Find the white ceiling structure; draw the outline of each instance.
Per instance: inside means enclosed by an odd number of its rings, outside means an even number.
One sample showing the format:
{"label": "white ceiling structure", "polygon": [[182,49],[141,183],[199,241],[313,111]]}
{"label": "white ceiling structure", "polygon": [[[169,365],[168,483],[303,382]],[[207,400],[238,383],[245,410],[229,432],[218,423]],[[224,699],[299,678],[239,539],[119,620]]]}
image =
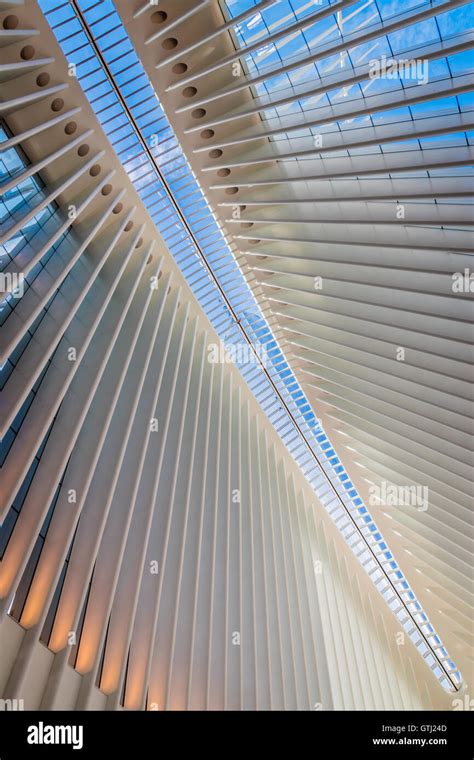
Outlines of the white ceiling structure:
{"label": "white ceiling structure", "polygon": [[[0,694],[48,709],[452,709],[472,685],[472,258],[472,75],[472,7],[462,0],[418,3],[276,0],[117,1],[0,0],[0,47],[3,283],[12,293],[2,308],[2,541]],[[211,363],[208,352],[223,342],[250,350],[243,361]],[[401,504],[409,488],[417,500]]]}

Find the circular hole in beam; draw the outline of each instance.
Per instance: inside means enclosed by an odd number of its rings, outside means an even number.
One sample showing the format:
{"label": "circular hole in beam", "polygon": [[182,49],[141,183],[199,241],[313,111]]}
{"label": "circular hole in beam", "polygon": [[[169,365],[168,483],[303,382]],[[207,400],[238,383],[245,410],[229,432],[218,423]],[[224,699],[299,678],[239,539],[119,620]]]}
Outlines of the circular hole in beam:
{"label": "circular hole in beam", "polygon": [[64,106],[64,102],[62,98],[58,98],[54,99],[51,105],[51,109],[53,112],[57,112],[61,111]]}
{"label": "circular hole in beam", "polygon": [[80,157],[84,157],[89,153],[90,149],[89,145],[88,144],[84,144],[78,147],[77,153]]}
{"label": "circular hole in beam", "polygon": [[102,188],[101,193],[103,196],[107,196],[112,192],[112,188],[113,189],[111,184],[107,184]]}
{"label": "circular hole in beam", "polygon": [[206,110],[202,108],[196,108],[198,109],[193,110],[191,114],[194,119],[199,119],[203,118],[206,114]]}
{"label": "circular hole in beam", "polygon": [[177,63],[172,67],[172,71],[173,73],[178,75],[183,74],[188,70],[188,68],[187,64],[183,63]]}
{"label": "circular hole in beam", "polygon": [[187,98],[189,98],[194,97],[197,93],[197,88],[193,86],[188,86],[190,87],[187,87],[183,90],[182,95]]}
{"label": "circular hole in beam", "polygon": [[143,244],[143,238],[140,238],[137,242],[135,248],[140,248]]}
{"label": "circular hole in beam", "polygon": [[20,56],[22,60],[30,60],[34,57],[35,53],[35,48],[31,45],[26,45],[21,49]]}
{"label": "circular hole in beam", "polygon": [[113,211],[114,214],[118,214],[122,211],[123,207],[123,203],[119,203],[114,206]]}
{"label": "circular hole in beam", "polygon": [[134,224],[132,220],[128,221],[124,229],[125,232],[128,232],[133,228]]}
{"label": "circular hole in beam", "polygon": [[236,187],[228,187],[230,188],[226,188],[225,193],[228,195],[233,195],[238,193],[238,188]]}
{"label": "circular hole in beam", "polygon": [[162,23],[167,20],[168,14],[164,11],[157,11],[152,14],[150,18],[152,22],[158,24]]}
{"label": "circular hole in beam", "polygon": [[200,137],[203,139],[208,139],[212,138],[215,134],[214,130],[210,129],[205,129],[200,133]]}
{"label": "circular hole in beam", "polygon": [[44,72],[40,73],[36,79],[36,83],[39,87],[43,87],[49,84],[50,80],[50,76],[48,73]]}
{"label": "circular hole in beam", "polygon": [[214,149],[210,151],[209,156],[210,158],[215,159],[219,158],[223,155],[223,151],[220,149]]}
{"label": "circular hole in beam", "polygon": [[217,171],[217,175],[220,177],[226,177],[230,175],[231,171],[231,170],[227,168],[223,168]]}
{"label": "circular hole in beam", "polygon": [[163,39],[162,45],[163,49],[167,50],[171,50],[177,47],[179,41],[175,38],[171,37],[164,40]]}
{"label": "circular hole in beam", "polygon": [[95,177],[99,175],[101,171],[101,166],[98,164],[94,164],[89,171],[89,173],[91,177]]}
{"label": "circular hole in beam", "polygon": [[13,15],[9,15],[4,19],[3,24],[3,28],[7,30],[13,30],[17,28],[19,23],[19,20],[17,16]]}
{"label": "circular hole in beam", "polygon": [[64,130],[67,135],[71,135],[75,133],[77,129],[77,123],[75,122],[70,122],[66,125]]}

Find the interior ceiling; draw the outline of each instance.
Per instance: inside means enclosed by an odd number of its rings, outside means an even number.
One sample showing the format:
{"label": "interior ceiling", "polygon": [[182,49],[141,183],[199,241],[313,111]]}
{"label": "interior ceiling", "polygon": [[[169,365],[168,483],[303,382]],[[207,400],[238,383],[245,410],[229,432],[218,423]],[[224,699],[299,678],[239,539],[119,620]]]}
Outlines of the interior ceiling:
{"label": "interior ceiling", "polygon": [[[470,151],[469,5],[457,1],[397,6],[387,2],[346,2],[174,0],[113,2],[0,0],[2,63],[2,186],[8,273],[25,274],[25,292],[2,303],[2,496],[1,632],[7,653],[0,663],[0,689],[10,698],[26,695],[28,708],[85,707],[241,708],[433,709],[454,706],[413,648],[398,646],[403,627],[445,689],[469,689],[472,671],[471,376],[470,248],[472,239]],[[241,309],[257,301],[315,413],[331,439],[319,470],[303,468],[281,431],[302,443],[265,377],[225,364],[213,368],[204,358],[210,341],[218,341],[229,314],[203,274],[198,248],[227,297],[238,288],[235,259],[250,286]],[[370,485],[427,487],[427,509],[372,503]],[[373,56],[424,60],[416,81],[370,77]],[[218,236],[201,201],[196,176],[226,237]],[[339,456],[349,475],[335,485],[327,473]],[[236,513],[228,502],[229,486],[238,482],[244,497]],[[228,633],[242,625],[242,648],[235,649]],[[159,592],[144,568],[157,560]],[[251,313],[236,311],[235,338]],[[195,173],[189,173],[162,107]],[[157,444],[148,428],[149,419],[159,420]],[[344,546],[343,537],[364,566],[364,572]],[[150,273],[161,279],[150,293]],[[157,132],[164,144],[149,146]],[[204,231],[195,235],[196,216]]]}
{"label": "interior ceiling", "polygon": [[[472,89],[472,6],[462,0],[444,0],[438,3],[336,2],[330,5],[298,2],[160,2],[160,6],[119,0],[115,3],[167,114],[219,220],[236,257],[297,378],[351,478],[389,542],[399,550],[408,579],[414,583],[422,601],[453,643],[455,659],[472,637],[469,609],[472,603],[472,294],[468,286],[454,287],[457,272],[469,276],[472,250]],[[394,508],[371,499],[371,486],[426,486],[429,496],[428,509]],[[371,77],[374,58],[421,62],[399,78]]]}

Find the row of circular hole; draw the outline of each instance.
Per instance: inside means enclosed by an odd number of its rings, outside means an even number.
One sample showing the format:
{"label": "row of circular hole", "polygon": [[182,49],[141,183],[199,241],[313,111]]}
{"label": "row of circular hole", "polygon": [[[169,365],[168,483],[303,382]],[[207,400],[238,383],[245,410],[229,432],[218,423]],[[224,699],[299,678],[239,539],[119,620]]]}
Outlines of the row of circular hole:
{"label": "row of circular hole", "polygon": [[[153,23],[163,23],[167,18],[166,12],[162,11],[157,11],[150,16]],[[169,50],[174,49],[178,44],[177,38],[166,38],[162,44],[163,48]],[[187,98],[194,97],[197,93],[197,88],[193,86],[188,86],[182,91],[182,95]],[[185,63],[180,63],[173,66],[172,71],[176,74],[182,74],[186,72],[188,67]],[[191,112],[191,116],[196,119],[203,118],[206,114],[205,108],[198,108]],[[215,134],[214,129],[205,129],[200,135],[202,139],[211,139]],[[209,157],[213,159],[219,158],[224,154],[221,149],[216,148],[210,151]],[[231,170],[227,168],[223,168],[217,171],[218,177],[226,177],[231,174]],[[225,190],[226,194],[231,195],[238,194],[239,187],[230,187]],[[252,227],[254,223],[248,222],[240,226],[247,228]],[[249,241],[254,243],[259,241]]]}
{"label": "row of circular hole", "polygon": [[[163,23],[167,18],[167,13],[164,11],[157,11],[152,14],[151,19],[153,23]],[[178,43],[177,38],[167,38],[162,43],[162,47],[168,51],[177,47]],[[188,86],[182,91],[182,95],[187,98],[194,97],[197,93],[197,88],[193,86]],[[188,67],[185,63],[174,64],[172,70],[174,74],[182,74],[186,72]],[[193,118],[198,119],[203,118],[206,114],[206,110],[202,108],[194,109],[191,114]],[[209,152],[209,157],[214,159],[219,158],[223,155],[222,149],[214,149]],[[215,134],[214,130],[210,129],[206,129],[201,134],[202,139],[211,139]],[[217,171],[218,177],[226,177],[231,174],[231,170],[227,168],[223,168]],[[226,194],[233,195],[239,192],[238,187],[230,187],[225,190]],[[245,222],[240,224],[244,228],[249,228],[253,226],[253,222]],[[260,242],[259,240],[251,240],[250,243],[253,244]],[[241,210],[245,210],[245,206],[241,206]]]}
{"label": "row of circular hole", "polygon": [[[153,13],[150,18],[153,23],[160,24],[165,22],[169,16],[165,11],[161,10]],[[178,39],[171,37],[163,39],[162,46],[165,50],[170,50],[175,49],[178,45]],[[173,73],[180,75],[184,74],[188,68],[187,64],[181,62],[174,65],[172,68]],[[188,87],[183,91],[184,97],[193,97],[197,92],[196,87]]]}
{"label": "row of circular hole", "polygon": [[[165,11],[161,10],[159,11],[155,11],[150,17],[152,22],[158,24],[164,23],[167,19],[168,15]],[[173,37],[169,37],[162,41],[162,47],[166,50],[171,50],[177,47],[178,43],[177,39]],[[181,70],[179,73],[183,73]]]}
{"label": "row of circular hole", "polygon": [[[164,11],[157,11],[150,16],[153,23],[163,23],[167,18],[167,13]],[[188,68],[187,64],[182,62],[174,65],[172,68],[173,73],[179,75],[185,73]],[[193,86],[188,86],[182,91],[182,95],[187,98],[194,97],[197,93],[197,88]],[[175,38],[169,38],[161,44],[166,49],[172,49],[177,46],[178,42]],[[206,110],[202,108],[193,110],[191,116],[196,119],[203,118],[206,114]],[[200,135],[202,139],[211,139],[215,134],[214,130],[210,129],[206,129]],[[209,155],[212,158],[218,158],[222,156],[223,152],[219,149],[213,149]],[[225,168],[219,176],[228,176],[231,171]]]}
{"label": "row of circular hole", "polygon": [[[18,17],[11,15],[4,20],[3,25],[5,29],[15,29],[18,25]],[[32,45],[26,45],[21,52],[21,57],[25,60],[30,60],[34,55],[35,51]],[[44,87],[50,82],[50,75],[44,72],[37,76],[37,86]],[[158,11],[153,14],[152,19],[156,23],[162,23],[166,20],[167,16],[166,12],[162,11]],[[175,38],[168,38],[163,41],[162,45],[164,49],[174,49],[178,43]],[[64,101],[60,98],[56,98],[51,105],[52,110],[56,112],[61,110],[64,105]],[[183,63],[179,63],[173,67],[173,71],[178,74],[186,73],[187,69],[187,65]],[[194,97],[197,93],[197,88],[190,86],[183,91],[184,97]],[[193,118],[203,118],[206,114],[206,110],[202,108],[197,108],[192,113]],[[211,129],[206,129],[201,134],[202,139],[209,139],[214,136],[215,132]],[[89,172],[91,176],[97,176],[100,172],[100,165],[94,165]],[[71,134],[75,131],[76,127],[72,121],[65,128],[66,134]],[[89,146],[83,145],[78,150],[79,156],[85,156],[89,150]],[[224,168],[217,172],[218,176],[225,177],[231,173],[230,169]],[[209,154],[213,158],[221,157],[222,153],[221,149],[215,149]],[[226,189],[226,194],[231,195],[238,193],[238,187],[231,187]]]}
{"label": "row of circular hole", "polygon": [[[157,11],[150,16],[153,23],[163,23],[167,18],[166,12],[162,11]],[[167,50],[174,49],[178,44],[177,38],[167,38],[162,43],[162,47]],[[182,91],[182,95],[187,98],[194,97],[197,93],[197,88],[193,86],[188,86]],[[182,74],[186,72],[188,67],[185,63],[177,63],[172,68],[173,73],[178,74]],[[206,114],[206,110],[202,108],[194,109],[191,114],[193,118],[198,119],[203,118]],[[209,139],[213,137],[215,133],[213,129],[206,129],[201,134],[201,139]],[[219,149],[214,149],[209,154],[211,158],[218,158],[223,155],[223,151]],[[231,173],[231,169],[223,168],[217,172],[218,176],[225,177]],[[238,188],[226,188],[226,194],[234,194],[238,192]],[[252,223],[246,223],[246,226],[252,226]]]}
{"label": "row of circular hole", "polygon": [[[156,11],[151,16],[152,23],[163,23],[167,18],[167,13],[164,11]],[[176,47],[179,42],[174,38],[169,38],[163,41],[162,46],[166,49],[172,49]],[[189,86],[182,91],[182,95],[187,98],[194,97],[197,93],[197,88],[193,86]],[[176,74],[182,74],[186,72],[188,68],[185,63],[178,63],[173,66],[172,71]],[[203,118],[206,114],[206,110],[202,108],[193,110],[191,116],[196,119]],[[201,134],[201,139],[211,139],[215,134],[214,130],[210,129],[206,129]],[[219,149],[213,149],[209,155],[212,158],[218,158],[222,156],[223,152]],[[218,176],[225,177],[231,173],[230,169],[222,169],[218,171]]]}
{"label": "row of circular hole", "polygon": [[[3,28],[11,30],[16,29],[19,23],[18,16],[10,15],[3,20]],[[20,56],[25,62],[31,60],[35,54],[35,50],[33,45],[26,45],[21,49]],[[50,75],[43,71],[36,79],[36,84],[40,87],[46,87],[50,81]],[[55,112],[61,111],[64,106],[64,101],[60,98],[56,98],[51,105],[51,109]],[[73,135],[77,128],[76,122],[71,121],[64,127],[64,132],[68,135]],[[89,174],[95,178],[100,172],[101,168],[99,164],[96,164],[90,168]],[[89,145],[81,145],[77,151],[79,156],[86,156],[89,152]],[[178,64],[174,67],[177,73],[182,74],[187,70],[186,64]],[[101,189],[102,195],[107,196],[112,192],[112,185],[108,184]],[[123,208],[123,203],[117,203],[111,211],[115,214],[120,214]],[[158,17],[160,22],[165,21],[168,15],[163,11],[158,11],[154,15]],[[133,227],[133,222],[129,221],[125,226],[125,232],[129,232]],[[137,241],[135,248],[140,248],[143,244],[143,237]],[[153,257],[149,255],[147,265],[152,261]]]}
{"label": "row of circular hole", "polygon": [[[3,29],[12,30],[17,29],[19,22],[18,16],[10,15],[3,20]],[[35,48],[31,45],[25,45],[19,54],[23,61],[31,60],[35,54]],[[36,82],[39,87],[46,87],[50,81],[50,74],[43,72],[37,76]],[[162,44],[163,48],[169,50],[174,49],[178,44],[177,38],[166,38]],[[165,11],[157,11],[152,16],[152,20],[156,23],[162,23],[168,18]],[[64,107],[64,101],[60,98],[55,98],[51,105],[52,112],[59,112]],[[186,72],[188,67],[184,62],[173,65],[173,73],[182,74]],[[183,89],[183,95],[188,98],[193,97],[197,94],[197,90],[193,85]],[[200,108],[192,112],[193,119],[203,118],[206,114],[206,109]],[[64,129],[67,135],[73,134],[78,126],[73,122],[69,122]],[[202,139],[209,139],[215,135],[214,130],[208,129],[201,133]],[[94,165],[88,173],[92,176],[98,176],[101,169],[99,165]],[[83,145],[78,148],[78,155],[85,156],[89,151],[89,146]],[[212,158],[220,157],[223,152],[219,149],[214,149],[210,154]],[[229,169],[220,169],[217,174],[223,178],[231,173]],[[226,188],[226,194],[234,194],[238,192],[238,188]],[[113,211],[118,214],[122,209],[122,204],[117,204]],[[104,189],[111,187],[106,185],[102,191],[105,196]],[[129,222],[125,229],[130,225],[134,224]],[[250,226],[251,222],[246,224]]]}
{"label": "row of circular hole", "polygon": [[[36,52],[32,45],[27,45],[22,48],[20,55],[23,60],[31,60]],[[18,25],[19,21],[16,16],[10,15],[4,19],[3,26],[6,29],[15,29]],[[168,38],[162,42],[164,49],[172,49],[178,45],[176,38]],[[49,74],[43,73],[37,77],[37,84],[42,87],[46,86],[50,80]],[[172,67],[175,74],[182,74],[186,72],[188,67],[185,63],[179,63]],[[186,97],[194,97],[197,93],[197,89],[192,86],[184,88],[183,95]],[[206,109],[200,108],[192,111],[192,117],[198,119],[203,118],[206,114]],[[152,15],[159,17],[160,22],[166,20],[167,14],[163,11],[159,11]],[[205,138],[210,137],[214,134],[213,130],[205,130],[201,137]]]}
{"label": "row of circular hole", "polygon": [[[167,20],[167,13],[164,11],[156,11],[151,16],[151,22],[160,24]],[[177,47],[178,43],[178,39],[170,37],[162,41],[162,47],[166,50],[171,50]],[[174,65],[172,68],[173,73],[179,75],[185,73],[188,68],[187,64],[182,62]],[[182,95],[187,98],[194,97],[197,93],[197,88],[193,86],[188,86],[182,91]],[[196,119],[203,118],[206,114],[206,110],[202,108],[199,108],[192,111],[192,117]],[[201,136],[205,139],[214,135],[214,130],[205,130]]]}
{"label": "row of circular hole", "polygon": [[[77,129],[77,123],[73,121],[66,123],[64,131],[67,135],[71,135],[75,133]],[[90,146],[85,143],[80,145],[77,151],[78,156],[84,157],[90,152]],[[59,98],[54,100],[51,106],[53,111],[61,111],[65,102]],[[92,177],[96,177],[100,174],[101,170],[100,164],[94,164],[89,171],[89,175]],[[100,193],[104,196],[109,196],[113,189],[111,184],[105,184]],[[112,211],[115,214],[119,214],[123,209],[123,204],[119,202],[114,207]],[[124,232],[129,232],[135,224],[130,220],[124,228]],[[143,238],[140,238],[137,242],[135,248],[139,248],[143,243]]]}
{"label": "row of circular hole", "polygon": [[[205,129],[200,135],[202,139],[210,139],[215,136],[215,131],[212,129]],[[218,148],[210,150],[209,157],[212,159],[216,159],[222,157],[223,151]],[[190,97],[197,94],[197,89],[193,87],[194,88],[186,88],[182,94],[186,97]],[[231,174],[231,170],[228,168],[222,168],[217,171],[217,175],[220,177],[226,177]],[[205,109],[198,109],[192,112],[193,118],[200,118],[206,114]],[[225,190],[226,194],[231,195],[237,194],[239,191],[239,187],[230,187]],[[242,222],[241,227],[246,228],[250,228],[253,226],[253,222]],[[260,242],[260,240],[250,240],[249,243],[256,244]],[[246,206],[241,204],[240,209],[241,211],[245,210]]]}
{"label": "row of circular hole", "polygon": [[[13,30],[17,28],[19,23],[19,18],[13,15],[8,15],[3,22],[3,28],[7,30]],[[31,45],[25,45],[20,52],[20,57],[26,61],[31,60],[35,54],[35,48]],[[50,81],[50,74],[43,72],[36,77],[36,82],[39,87],[44,87],[48,85]],[[51,111],[56,112],[61,111],[64,106],[64,102],[62,98],[55,98],[51,104]],[[73,135],[77,129],[77,123],[72,121],[66,124],[64,130],[67,135]],[[86,143],[79,147],[77,152],[80,157],[84,157],[88,154],[90,149]],[[98,164],[94,164],[89,171],[90,176],[95,177],[99,175],[102,167]],[[103,196],[109,195],[113,189],[112,185],[106,183],[101,191]],[[123,203],[118,203],[113,209],[113,214],[119,214],[123,209]],[[135,224],[130,220],[123,229],[127,232],[130,231]],[[143,243],[143,238],[139,238],[134,248],[140,248]],[[153,259],[150,255],[147,264]]]}
{"label": "row of circular hole", "polygon": [[[152,14],[151,19],[153,23],[163,23],[167,18],[167,13],[164,11],[157,11]],[[175,49],[179,43],[175,38],[167,38],[162,43],[162,47],[167,50]],[[182,95],[187,98],[194,97],[197,93],[197,88],[193,86],[188,86],[182,91]],[[174,64],[172,70],[174,74],[182,74],[186,72],[188,67],[185,63]],[[196,119],[203,118],[206,114],[206,110],[202,108],[198,108],[191,112],[192,117]],[[201,132],[201,139],[211,139],[216,133],[211,129],[207,129]],[[210,151],[209,157],[213,159],[219,158],[224,154],[221,149],[216,148]],[[223,168],[217,171],[218,177],[226,177],[231,174],[231,170],[227,168]],[[226,194],[233,195],[239,192],[238,187],[230,187],[225,190]],[[253,222],[243,222],[240,227],[247,228],[252,228]],[[257,244],[261,240],[250,240],[249,244]],[[240,209],[245,211],[245,206],[241,206]]]}
{"label": "row of circular hole", "polygon": [[[152,23],[163,23],[167,18],[167,13],[164,11],[156,11],[150,16]],[[163,39],[162,46],[165,50],[172,50],[178,46],[178,39],[171,37],[164,40]],[[185,73],[188,68],[187,64],[181,62],[174,65],[172,68],[173,73],[179,75]],[[193,86],[189,86],[184,89],[182,93],[184,97],[189,98],[194,97],[197,93],[197,88]],[[206,110],[202,108],[199,108],[192,111],[192,117],[196,119],[203,118],[206,114]],[[209,137],[214,135],[213,130],[207,130],[207,132],[212,132]],[[208,135],[203,133],[201,136],[205,139]]]}

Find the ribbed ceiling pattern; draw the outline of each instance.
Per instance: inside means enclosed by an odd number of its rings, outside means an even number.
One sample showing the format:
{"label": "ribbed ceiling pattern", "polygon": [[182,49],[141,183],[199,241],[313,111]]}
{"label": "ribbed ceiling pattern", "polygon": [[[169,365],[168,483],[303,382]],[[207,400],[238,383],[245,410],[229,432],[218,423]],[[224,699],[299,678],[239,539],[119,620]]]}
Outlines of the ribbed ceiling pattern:
{"label": "ribbed ceiling pattern", "polygon": [[[396,618],[356,561],[234,365],[209,363],[208,348],[219,339],[157,231],[154,221],[112,148],[35,1],[0,4],[1,80],[2,241],[9,298],[2,302],[2,600],[0,688],[4,697],[25,698],[27,708],[174,709],[427,709],[449,707],[452,696],[443,691],[399,629],[406,612],[395,605]],[[274,0],[256,4],[276,16],[256,41],[240,39],[243,24],[255,27],[255,8],[248,2],[233,23],[216,2],[180,3],[117,4],[146,68],[232,246],[245,276],[316,413],[337,443],[337,451],[364,498],[368,482],[421,483],[430,489],[428,512],[394,510],[383,531],[406,560],[413,584],[467,681],[470,673],[469,504],[468,293],[453,293],[451,273],[468,266],[469,235],[467,109],[461,99],[455,112],[340,128],[340,121],[392,109],[398,101],[414,105],[467,90],[465,70],[423,85],[316,107],[311,99],[329,91],[331,74],[263,92],[275,70],[273,62],[264,73],[247,58],[245,72],[233,76],[244,46],[249,54],[328,21],[354,3],[339,2],[288,23]],[[444,2],[412,8],[400,18],[373,21],[355,31],[279,64],[279,76],[343,51],[358,45],[464,4]],[[424,46],[429,59],[464,54],[465,34]],[[345,62],[334,87],[364,82],[368,72]],[[275,111],[277,102],[307,104],[287,117]],[[307,130],[310,123],[325,130],[321,146]],[[446,141],[427,148],[418,138],[440,136]],[[407,355],[398,363],[392,352],[401,347]],[[401,203],[406,218],[395,217]]]}
{"label": "ribbed ceiling pattern", "polygon": [[[4,697],[24,700],[27,708],[188,709],[312,709],[315,704],[331,709],[338,696],[331,690],[314,565],[320,561],[316,525],[323,514],[305,480],[257,404],[236,366],[208,361],[209,347],[219,341],[162,241],[82,93],[36,4],[30,1],[4,23],[0,36],[6,48],[2,94],[2,239],[10,296],[2,302],[2,566],[0,575],[2,654],[0,681]],[[40,50],[54,51],[54,57],[44,57],[25,48],[33,39]],[[26,73],[20,59],[30,57]]]}
{"label": "ribbed ceiling pattern", "polygon": [[27,709],[430,709],[450,702],[412,646],[398,646],[399,625],[351,553],[234,365],[208,362],[209,345],[219,341],[110,145],[35,1],[15,6],[0,5],[2,56],[1,132],[3,283],[10,294],[2,302],[2,529],[0,690],[3,698],[23,699]]}
{"label": "ribbed ceiling pattern", "polygon": [[[472,672],[472,358],[472,293],[468,282],[473,245],[472,185],[472,7],[462,0],[406,4],[337,2],[330,5],[298,2],[208,3],[187,18],[192,3],[161,5],[159,14],[147,3],[134,13],[120,0],[116,4],[166,111],[234,249],[236,257],[305,394],[357,488],[392,546],[399,546],[401,565],[437,625],[447,634],[461,671]],[[385,487],[415,486],[428,489],[428,508],[394,507],[370,500],[373,487],[382,493]],[[399,77],[373,76],[374,61],[412,61]]]}

